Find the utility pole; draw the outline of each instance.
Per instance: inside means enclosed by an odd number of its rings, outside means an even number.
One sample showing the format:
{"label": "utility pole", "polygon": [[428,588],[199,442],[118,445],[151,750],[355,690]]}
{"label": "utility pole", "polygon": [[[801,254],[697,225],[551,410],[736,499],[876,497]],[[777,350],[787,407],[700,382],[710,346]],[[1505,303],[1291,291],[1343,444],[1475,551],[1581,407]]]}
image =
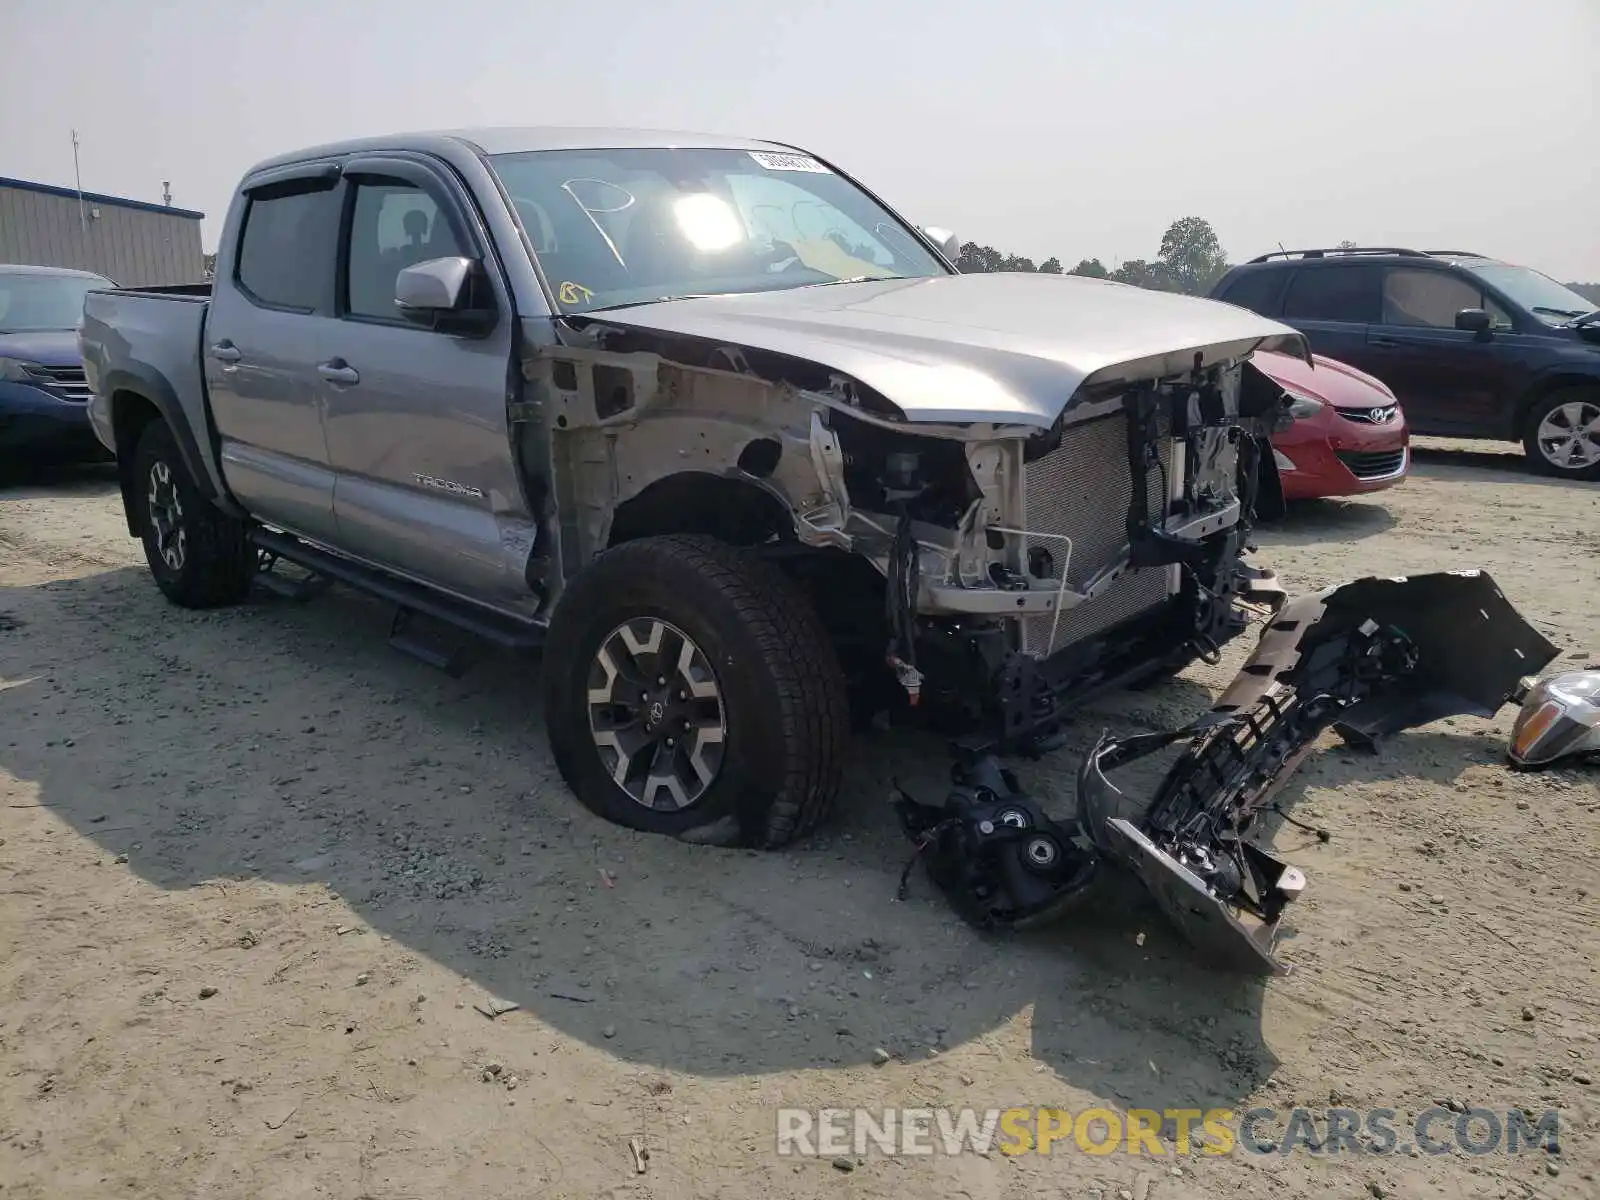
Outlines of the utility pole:
{"label": "utility pole", "polygon": [[87,219],[84,199],[81,184],[81,174],[79,164],[79,136],[74,128],[71,132],[71,139],[73,150],[76,189],[78,193],[80,216],[80,228],[82,233],[87,241]]}

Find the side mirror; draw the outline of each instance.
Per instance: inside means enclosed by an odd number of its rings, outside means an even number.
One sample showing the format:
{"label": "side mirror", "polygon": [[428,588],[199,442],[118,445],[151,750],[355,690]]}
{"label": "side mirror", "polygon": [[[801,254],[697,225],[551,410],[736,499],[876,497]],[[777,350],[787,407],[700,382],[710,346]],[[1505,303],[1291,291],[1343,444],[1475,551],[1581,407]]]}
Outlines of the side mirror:
{"label": "side mirror", "polygon": [[1480,336],[1487,333],[1491,327],[1491,318],[1486,310],[1479,308],[1465,308],[1457,312],[1455,316],[1455,329],[1470,332]]}
{"label": "side mirror", "polygon": [[396,275],[395,304],[400,313],[409,320],[430,328],[453,332],[479,332],[493,326],[495,315],[492,306],[476,303],[478,262],[466,257],[446,257],[425,261],[403,269]]}
{"label": "side mirror", "polygon": [[952,231],[939,227],[921,227],[921,231],[940,251],[952,265],[960,257],[961,249],[961,242],[958,236]]}
{"label": "side mirror", "polygon": [[473,264],[472,260],[463,256],[429,260],[401,270],[396,278],[395,301],[399,309],[429,312],[454,311],[462,306]]}

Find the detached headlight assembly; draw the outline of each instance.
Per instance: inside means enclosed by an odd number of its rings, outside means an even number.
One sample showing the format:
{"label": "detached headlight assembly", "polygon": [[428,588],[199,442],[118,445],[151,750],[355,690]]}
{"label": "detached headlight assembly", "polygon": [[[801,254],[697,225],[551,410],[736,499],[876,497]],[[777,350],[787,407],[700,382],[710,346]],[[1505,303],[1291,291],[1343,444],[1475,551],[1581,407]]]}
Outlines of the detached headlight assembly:
{"label": "detached headlight assembly", "polygon": [[1293,419],[1300,420],[1315,416],[1325,406],[1322,401],[1313,397],[1290,388],[1284,388],[1291,401],[1288,407],[1288,413]]}

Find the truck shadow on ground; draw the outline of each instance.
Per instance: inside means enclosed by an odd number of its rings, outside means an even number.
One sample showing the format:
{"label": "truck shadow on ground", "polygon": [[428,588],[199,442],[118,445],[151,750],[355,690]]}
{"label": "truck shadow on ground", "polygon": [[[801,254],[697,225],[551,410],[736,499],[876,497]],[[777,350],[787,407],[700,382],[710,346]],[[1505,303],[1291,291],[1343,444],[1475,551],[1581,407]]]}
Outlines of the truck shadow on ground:
{"label": "truck shadow on ground", "polygon": [[[38,789],[38,802],[154,886],[180,891],[218,880],[328,886],[375,930],[569,1035],[641,1064],[708,1076],[860,1064],[881,1048],[910,1061],[976,1042],[1031,1009],[1032,1056],[1068,1083],[1139,1106],[1232,1104],[1277,1065],[1261,1034],[1262,983],[1206,968],[1129,881],[1119,881],[1091,911],[1043,934],[982,937],[956,919],[919,873],[905,903],[894,898],[907,851],[887,802],[890,776],[932,799],[946,784],[943,748],[925,735],[897,732],[857,740],[840,814],[826,832],[782,853],[723,851],[633,834],[590,817],[561,785],[538,726],[532,660],[492,659],[458,682],[389,650],[382,607],[339,591],[302,607],[271,600],[199,615],[169,607],[140,569],[0,591],[0,764]],[[1210,703],[1207,688],[1186,678],[1098,703],[1074,729],[1071,746],[1018,772],[1054,812],[1069,812],[1076,760],[1105,726],[1126,731],[1179,724]],[[259,953],[315,954],[319,937],[264,900]],[[1160,765],[1118,779],[1131,792],[1154,784]]]}

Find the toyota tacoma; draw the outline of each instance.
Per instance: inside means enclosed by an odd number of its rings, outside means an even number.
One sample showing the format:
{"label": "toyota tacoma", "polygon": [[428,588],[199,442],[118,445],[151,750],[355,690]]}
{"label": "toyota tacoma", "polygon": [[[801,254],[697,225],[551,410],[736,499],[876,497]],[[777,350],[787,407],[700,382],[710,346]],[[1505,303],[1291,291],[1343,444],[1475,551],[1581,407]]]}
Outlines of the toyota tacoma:
{"label": "toyota tacoma", "polygon": [[[981,776],[997,753],[1043,750],[1085,698],[1207,657],[1285,598],[1271,574],[1246,562],[1252,519],[1279,494],[1267,438],[1286,418],[1288,397],[1248,360],[1262,348],[1308,358],[1299,332],[1236,306],[1069,276],[957,273],[952,235],[912,225],[830,161],[787,144],[646,131],[544,128],[397,136],[318,147],[266,161],[245,175],[222,228],[214,285],[91,293],[80,335],[97,435],[118,457],[127,520],[163,593],[187,608],[240,602],[255,583],[300,596],[335,580],[393,601],[395,644],[454,670],[465,646],[487,643],[542,651],[544,723],[561,773],[582,804],[623,826],[725,845],[776,847],[816,826],[836,798],[851,722],[895,704],[949,732]],[[1067,829],[1050,857],[1023,843],[1020,861],[1057,895],[1085,873],[1092,839]],[[908,834],[925,847],[935,826],[905,807]]]}

